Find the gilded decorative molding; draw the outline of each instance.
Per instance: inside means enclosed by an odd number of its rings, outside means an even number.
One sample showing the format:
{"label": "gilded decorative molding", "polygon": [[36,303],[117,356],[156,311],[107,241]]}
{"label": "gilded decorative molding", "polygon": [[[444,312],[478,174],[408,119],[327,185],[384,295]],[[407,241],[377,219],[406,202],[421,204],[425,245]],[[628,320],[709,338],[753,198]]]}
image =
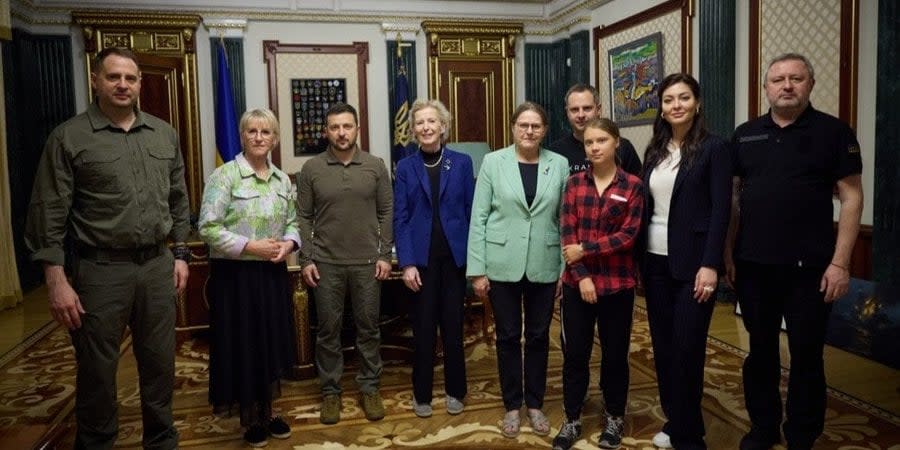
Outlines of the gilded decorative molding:
{"label": "gilded decorative molding", "polygon": [[200,16],[192,14],[173,14],[137,11],[84,10],[72,12],[72,19],[74,24],[81,25],[89,24],[95,26],[129,26],[152,27],[171,27],[176,28],[189,27],[196,28],[200,23]]}
{"label": "gilded decorative molding", "polygon": [[444,20],[424,20],[421,25],[423,30],[428,33],[445,33],[468,34],[522,34],[524,25],[520,22],[490,22],[468,21],[452,20],[448,21]]}

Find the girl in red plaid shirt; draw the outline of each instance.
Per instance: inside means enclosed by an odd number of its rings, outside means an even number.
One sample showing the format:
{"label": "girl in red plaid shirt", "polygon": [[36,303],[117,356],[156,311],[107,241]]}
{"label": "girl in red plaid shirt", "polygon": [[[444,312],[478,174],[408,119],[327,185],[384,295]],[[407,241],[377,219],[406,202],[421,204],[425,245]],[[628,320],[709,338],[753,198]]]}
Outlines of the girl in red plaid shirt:
{"label": "girl in red plaid shirt", "polygon": [[563,370],[565,421],[553,443],[555,449],[568,449],[580,438],[582,426],[580,416],[590,377],[589,366],[595,326],[600,336],[602,357],[601,368],[601,384],[606,406],[604,430],[600,437],[599,447],[613,449],[620,446],[624,429],[624,418],[629,380],[628,356],[636,280],[636,264],[633,250],[640,230],[644,201],[644,188],[640,179],[627,173],[616,165],[615,152],[619,142],[619,128],[609,119],[596,119],[587,125],[584,134],[585,151],[591,169],[569,176],[560,216],[561,236],[566,267],[562,277],[563,297],[561,305],[562,339],[565,359]]}

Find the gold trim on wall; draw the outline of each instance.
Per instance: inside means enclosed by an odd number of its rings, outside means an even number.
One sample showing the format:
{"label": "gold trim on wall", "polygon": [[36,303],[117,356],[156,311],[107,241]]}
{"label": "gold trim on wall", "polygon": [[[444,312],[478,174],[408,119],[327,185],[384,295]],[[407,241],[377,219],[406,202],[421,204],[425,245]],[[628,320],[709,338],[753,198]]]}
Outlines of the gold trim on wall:
{"label": "gold trim on wall", "polygon": [[[184,139],[187,148],[183,149],[188,195],[192,214],[198,214],[203,187],[197,71],[197,63],[195,43],[196,31],[202,19],[196,15],[119,11],[74,11],[72,15],[72,22],[81,27],[84,41],[86,79],[90,81],[90,68],[92,60],[100,50],[109,46],[125,47],[140,53],[168,57],[181,57],[184,70],[184,79],[171,75],[166,79],[173,87],[181,82],[185,94],[179,111],[171,111],[172,125]],[[89,99],[93,98],[92,88],[88,82],[87,90]],[[170,106],[176,104],[170,98]],[[183,115],[184,127],[180,122]]]}
{"label": "gold trim on wall", "polygon": [[[523,23],[514,22],[444,21],[431,20],[422,22],[428,44],[428,58],[427,62],[429,98],[439,98],[439,92],[444,83],[452,83],[448,88],[449,105],[452,111],[458,111],[456,85],[455,77],[451,73],[450,80],[443,80],[439,71],[441,61],[501,62],[501,76],[499,80],[492,78],[486,87],[491,94],[485,98],[489,104],[498,95],[502,98],[502,111],[494,111],[494,105],[489,105],[485,124],[492,124],[497,114],[500,114],[502,125],[499,130],[487,125],[486,139],[489,145],[494,146],[495,139],[503,146],[508,146],[511,142],[511,131],[508,119],[513,111],[516,87],[515,80],[515,51],[517,37],[523,34]],[[451,140],[458,136],[458,128],[455,124]]]}

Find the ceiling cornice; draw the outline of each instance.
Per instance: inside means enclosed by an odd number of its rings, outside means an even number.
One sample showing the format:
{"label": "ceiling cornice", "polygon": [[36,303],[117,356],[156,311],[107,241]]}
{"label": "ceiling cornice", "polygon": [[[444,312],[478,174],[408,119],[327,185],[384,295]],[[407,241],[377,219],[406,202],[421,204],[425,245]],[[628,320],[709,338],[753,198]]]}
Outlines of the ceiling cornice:
{"label": "ceiling cornice", "polygon": [[[288,10],[284,9],[266,10],[215,8],[170,8],[166,11],[181,14],[195,14],[201,16],[205,23],[221,23],[229,20],[286,22],[361,23],[368,23],[381,25],[385,23],[420,23],[424,21],[445,20],[450,19],[461,22],[474,22],[486,20],[484,14],[468,17],[450,13],[434,15],[412,14],[405,14],[397,12],[374,11],[370,14],[361,12],[343,13],[332,11],[325,13],[321,10]],[[548,17],[522,16],[489,17],[505,21],[516,21],[524,24],[524,35],[547,36],[554,36],[580,24],[590,23],[590,11],[614,0],[577,0]],[[84,2],[58,2],[51,6],[35,4],[34,0],[11,0],[11,16],[29,25],[72,25],[71,12],[75,10],[90,12],[110,12],[109,8],[84,8]],[[121,12],[130,13],[145,11],[149,14],[157,13],[159,9],[118,7]]]}

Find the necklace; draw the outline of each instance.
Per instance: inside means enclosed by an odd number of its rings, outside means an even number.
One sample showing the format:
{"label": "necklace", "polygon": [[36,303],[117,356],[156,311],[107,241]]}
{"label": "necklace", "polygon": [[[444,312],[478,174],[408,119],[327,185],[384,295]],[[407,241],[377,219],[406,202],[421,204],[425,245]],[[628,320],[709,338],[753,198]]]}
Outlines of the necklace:
{"label": "necklace", "polygon": [[432,168],[433,168],[439,165],[442,159],[443,155],[443,149],[441,149],[441,152],[439,158],[433,163],[432,164],[424,163],[425,167]]}

